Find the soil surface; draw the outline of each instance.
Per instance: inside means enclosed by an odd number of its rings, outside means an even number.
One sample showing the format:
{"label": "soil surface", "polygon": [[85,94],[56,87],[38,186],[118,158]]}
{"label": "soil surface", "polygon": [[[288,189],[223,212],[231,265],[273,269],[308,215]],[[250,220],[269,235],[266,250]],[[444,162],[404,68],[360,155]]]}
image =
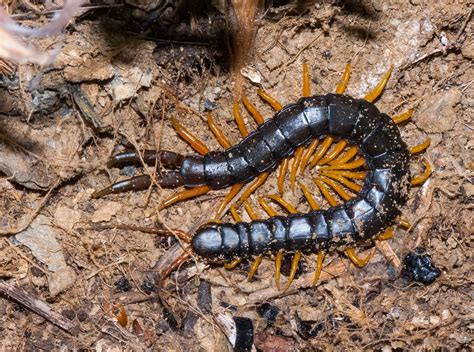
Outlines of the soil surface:
{"label": "soil surface", "polygon": [[[106,168],[109,156],[126,149],[164,149],[186,154],[194,152],[171,126],[172,116],[213,150],[221,148],[205,123],[209,110],[232,144],[242,139],[233,119],[234,79],[231,75],[227,25],[218,1],[193,8],[185,1],[142,2],[138,5],[99,6],[87,9],[59,37],[33,41],[36,46],[45,50],[63,39],[63,49],[52,66],[45,69],[26,64],[0,76],[0,260],[1,281],[25,294],[16,300],[2,288],[0,311],[1,350],[56,350],[63,349],[201,351],[233,350],[224,325],[237,323],[240,334],[245,322],[251,322],[251,348],[263,351],[336,350],[469,350],[473,339],[472,278],[473,161],[474,52],[472,2],[465,1],[274,1],[259,13],[253,60],[243,71],[245,93],[267,119],[275,113],[255,93],[261,87],[285,105],[302,97],[302,62],[310,67],[312,95],[334,92],[347,62],[351,61],[352,73],[346,94],[363,98],[393,64],[393,74],[376,107],[391,116],[413,109],[413,119],[400,125],[402,136],[410,147],[431,138],[430,148],[411,159],[412,175],[423,173],[423,159],[431,163],[433,174],[421,187],[412,187],[402,216],[412,225],[409,229],[394,227],[395,236],[372,250],[367,247],[356,249],[374,254],[366,268],[354,268],[342,253],[327,254],[322,279],[315,288],[307,287],[315,266],[316,255],[303,256],[294,284],[286,291],[275,288],[274,259],[265,258],[252,280],[246,281],[250,263],[242,263],[233,270],[207,265],[196,257],[186,261],[164,281],[161,277],[169,262],[181,252],[177,239],[114,225],[176,229],[192,233],[211,219],[227,191],[214,191],[160,210],[159,204],[177,190],[158,188],[91,198],[92,192],[129,177],[153,172],[153,167]],[[442,274],[432,284],[422,284],[401,273],[406,254],[421,246]],[[276,193],[277,173],[273,173],[249,200],[260,216],[265,217],[257,202],[260,196]],[[49,19],[19,5],[15,12],[23,25],[37,25]],[[302,212],[310,209],[301,192],[286,186],[284,197]],[[42,301],[58,316],[36,314],[23,302],[33,299]],[[249,129],[257,127],[250,115],[240,108]],[[288,275],[291,255],[283,261],[283,274]],[[310,172],[296,179],[310,185]],[[311,185],[316,200],[326,203]],[[233,221],[228,213],[221,221]],[[246,221],[249,214],[239,210]]]}

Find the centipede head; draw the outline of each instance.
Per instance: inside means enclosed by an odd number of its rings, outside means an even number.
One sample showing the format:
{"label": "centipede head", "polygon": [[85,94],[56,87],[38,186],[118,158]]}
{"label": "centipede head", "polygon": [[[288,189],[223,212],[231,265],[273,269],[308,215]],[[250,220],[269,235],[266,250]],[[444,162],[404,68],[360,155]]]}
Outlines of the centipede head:
{"label": "centipede head", "polygon": [[240,247],[239,246],[240,241],[238,233],[232,226],[225,226],[215,223],[207,224],[198,229],[192,240],[191,245],[194,252],[199,256],[205,258],[210,262],[219,263],[239,256]]}

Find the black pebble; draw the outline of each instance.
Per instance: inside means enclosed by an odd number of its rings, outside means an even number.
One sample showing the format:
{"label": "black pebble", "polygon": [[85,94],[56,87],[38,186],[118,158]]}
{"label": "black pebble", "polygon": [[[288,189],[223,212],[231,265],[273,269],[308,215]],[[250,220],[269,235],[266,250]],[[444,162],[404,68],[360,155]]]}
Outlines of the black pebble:
{"label": "black pebble", "polygon": [[82,322],[87,320],[89,316],[87,312],[83,310],[79,310],[77,313],[77,317],[80,322]]}
{"label": "black pebble", "polygon": [[323,329],[323,323],[318,322],[310,320],[306,321],[302,320],[298,315],[299,314],[295,314],[295,319],[297,327],[297,331],[300,336],[304,339],[308,339],[317,336],[319,332]]}
{"label": "black pebble", "polygon": [[251,351],[253,343],[253,326],[252,322],[249,318],[239,317],[234,317],[233,319],[235,323],[236,327],[236,340],[234,348],[234,352],[247,352]]}
{"label": "black pebble", "polygon": [[61,314],[66,318],[70,320],[72,320],[76,317],[76,313],[72,310],[68,309],[64,309],[66,310],[63,310]]}
{"label": "black pebble", "polygon": [[256,310],[257,312],[260,316],[265,318],[269,324],[273,324],[276,320],[276,318],[279,312],[279,308],[268,303],[264,303],[259,306],[258,306]]}
{"label": "black pebble", "polygon": [[198,307],[205,313],[210,313],[212,310],[212,303],[211,288],[209,283],[201,279],[200,284],[198,290]]}
{"label": "black pebble", "polygon": [[430,256],[426,254],[425,249],[421,247],[417,247],[413,252],[408,253],[405,257],[403,261],[403,267],[402,272],[403,276],[408,277],[410,280],[420,282],[424,284],[431,284],[440,276],[441,272],[438,268],[435,267]]}
{"label": "black pebble", "polygon": [[141,285],[142,290],[148,294],[149,294],[156,291],[156,286],[151,283],[147,281],[146,281]]}
{"label": "black pebble", "polygon": [[130,290],[131,290],[132,286],[129,281],[126,277],[122,277],[116,281],[115,284],[116,291],[121,292],[126,292]]}

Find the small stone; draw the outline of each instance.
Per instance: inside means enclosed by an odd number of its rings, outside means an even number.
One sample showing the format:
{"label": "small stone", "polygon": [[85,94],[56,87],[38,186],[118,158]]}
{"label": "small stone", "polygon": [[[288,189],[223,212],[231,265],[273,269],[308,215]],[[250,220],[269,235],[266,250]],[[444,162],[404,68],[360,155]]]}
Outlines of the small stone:
{"label": "small stone", "polygon": [[129,280],[125,277],[122,277],[116,281],[115,284],[116,291],[121,292],[126,292],[131,290],[132,289],[132,285],[131,285]]}
{"label": "small stone", "polygon": [[439,325],[441,321],[440,317],[436,316],[430,316],[429,319],[429,323],[432,325]]}
{"label": "small stone", "polygon": [[105,204],[95,211],[93,215],[91,221],[95,223],[100,222],[106,221],[110,221],[112,217],[118,213],[121,209],[122,208],[122,204],[115,202],[110,201],[105,203]]}
{"label": "small stone", "polygon": [[76,314],[73,310],[67,309],[66,309],[61,312],[61,313],[64,317],[70,320],[74,320],[75,316],[76,318]]}
{"label": "small stone", "polygon": [[441,319],[444,321],[449,319],[453,316],[452,315],[449,309],[444,309],[441,313]]}
{"label": "small stone", "polygon": [[83,310],[79,310],[77,313],[77,317],[80,322],[82,322],[87,320],[89,316],[87,312]]}
{"label": "small stone", "polygon": [[429,133],[439,133],[448,131],[452,129],[457,119],[457,114],[455,107],[460,103],[462,95],[461,91],[456,88],[451,88],[450,90],[441,92],[427,99],[423,102],[416,120],[416,125]]}
{"label": "small stone", "polygon": [[69,230],[73,229],[74,225],[80,221],[81,217],[81,212],[74,210],[64,206],[58,206],[54,214],[54,222],[64,228],[65,228]]}

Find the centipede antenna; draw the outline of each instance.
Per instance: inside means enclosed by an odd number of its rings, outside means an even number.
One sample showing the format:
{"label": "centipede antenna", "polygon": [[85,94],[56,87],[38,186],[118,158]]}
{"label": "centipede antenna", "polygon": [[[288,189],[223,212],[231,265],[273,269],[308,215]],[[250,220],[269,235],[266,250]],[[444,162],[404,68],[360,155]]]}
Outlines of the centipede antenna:
{"label": "centipede antenna", "polygon": [[283,192],[284,187],[284,183],[289,164],[290,158],[286,158],[284,159],[283,159],[280,165],[278,177],[277,182],[278,190],[281,195]]}
{"label": "centipede antenna", "polygon": [[240,191],[244,185],[245,184],[234,184],[221,203],[216,211],[215,215],[215,219],[220,219],[224,210],[226,207],[235,197]]}
{"label": "centipede antenna", "polygon": [[318,148],[315,153],[310,163],[310,168],[313,168],[324,155],[327,151],[333,142],[334,138],[330,136],[327,136]]}
{"label": "centipede antenna", "polygon": [[413,114],[413,110],[410,109],[405,112],[401,114],[393,116],[392,119],[395,124],[399,124],[410,119],[411,118]]}
{"label": "centipede antenna", "polygon": [[353,197],[347,193],[339,184],[327,177],[320,175],[319,177],[319,181],[320,180],[329,186],[345,201],[347,201]]}
{"label": "centipede antenna", "polygon": [[270,173],[268,172],[264,172],[259,175],[250,185],[244,192],[236,203],[237,207],[238,206],[242,205],[249,196],[254,192],[261,186],[262,186],[268,177]]}
{"label": "centipede antenna", "polygon": [[294,192],[295,188],[296,177],[297,171],[301,162],[304,150],[304,146],[299,146],[296,150],[294,157],[292,158],[293,162],[291,166],[290,173],[290,186],[292,191]]}
{"label": "centipede antenna", "polygon": [[302,68],[302,83],[303,81],[302,88],[302,96],[304,97],[308,97],[311,95],[310,88],[310,78],[309,73],[308,66],[305,61],[304,63],[303,61]]}
{"label": "centipede antenna", "polygon": [[232,216],[235,222],[242,222],[242,218],[241,217],[238,213],[234,205],[231,205],[230,210]]}
{"label": "centipede antenna", "polygon": [[218,126],[214,120],[211,113],[209,112],[207,116],[207,121],[210,129],[213,134],[216,138],[219,144],[224,148],[229,148],[232,146],[229,140],[228,140],[223,132]]}
{"label": "centipede antenna", "polygon": [[309,160],[316,149],[319,143],[319,139],[314,139],[310,144],[305,150],[303,154],[302,160],[300,166],[300,174],[301,176],[304,172],[308,164]]}
{"label": "centipede antenna", "polygon": [[160,205],[159,210],[161,210],[171,205],[184,200],[205,194],[209,192],[210,190],[209,186],[205,185],[201,186],[200,186],[182,191],[175,194],[168,198]]}
{"label": "centipede antenna", "polygon": [[316,267],[315,270],[312,285],[311,283],[311,287],[314,287],[319,280],[320,276],[322,271],[325,254],[324,252],[320,251],[317,255]]}
{"label": "centipede antenna", "polygon": [[298,264],[301,257],[301,253],[300,251],[296,251],[294,255],[293,260],[291,266],[290,274],[286,285],[284,291],[288,290],[296,274],[296,272],[298,268]]}
{"label": "centipede antenna", "polygon": [[278,290],[280,290],[280,284],[281,270],[282,262],[284,254],[282,250],[279,250],[276,255],[275,258],[275,282]]}
{"label": "centipede antenna", "polygon": [[397,225],[407,230],[411,228],[412,227],[411,223],[407,220],[399,217],[397,220]]}
{"label": "centipede antenna", "polygon": [[224,264],[224,268],[228,270],[234,269],[242,260],[242,258],[236,258],[229,262],[225,262]]}
{"label": "centipede antenna", "polygon": [[357,193],[362,189],[362,186],[349,180],[343,176],[338,173],[337,171],[332,171],[334,172],[325,172],[324,175],[337,181],[353,191]]}
{"label": "centipede antenna", "polygon": [[278,203],[280,205],[287,211],[291,214],[293,214],[297,213],[297,209],[288,202],[278,195],[267,195],[267,198],[271,199]]}
{"label": "centipede antenna", "polygon": [[409,149],[410,154],[415,154],[420,153],[424,151],[429,147],[431,143],[431,139],[429,138],[428,137],[425,141],[417,145],[410,148]]}
{"label": "centipede antenna", "polygon": [[351,162],[343,164],[329,165],[325,165],[321,167],[321,170],[345,170],[356,169],[364,165],[365,163],[365,159],[361,157]]}
{"label": "centipede antenna", "polygon": [[136,176],[128,179],[117,182],[107,187],[95,192],[90,196],[93,198],[100,198],[109,194],[130,191],[144,190],[149,188],[151,184],[151,178],[147,175],[139,175],[141,176]]}
{"label": "centipede antenna", "polygon": [[358,148],[356,146],[352,146],[343,154],[340,157],[333,160],[329,162],[329,165],[337,165],[344,164],[350,160],[355,156],[356,156],[358,152]]}
{"label": "centipede antenna", "polygon": [[430,164],[427,159],[423,159],[423,161],[425,168],[424,172],[420,175],[413,177],[411,181],[411,185],[413,186],[417,186],[422,184],[428,179],[432,172],[432,169]]}
{"label": "centipede antenna", "polygon": [[242,101],[244,105],[247,110],[252,116],[257,124],[257,125],[261,125],[264,123],[264,119],[263,117],[253,104],[251,103],[245,95],[242,96]]}
{"label": "centipede antenna", "polygon": [[257,91],[257,95],[258,94],[260,98],[270,105],[275,111],[278,111],[282,109],[284,107],[283,106],[278,100],[273,97],[267,92],[261,89],[260,89],[258,90]]}
{"label": "centipede antenna", "polygon": [[233,107],[233,113],[234,119],[241,134],[244,139],[249,133],[240,112],[238,101],[239,100],[234,100]]}
{"label": "centipede antenna", "polygon": [[340,154],[345,148],[347,144],[347,141],[343,140],[341,140],[335,145],[333,149],[326,154],[319,162],[318,165],[322,165],[326,164],[331,161],[335,158],[340,155]]}
{"label": "centipede antenna", "polygon": [[339,203],[337,201],[329,191],[329,190],[321,180],[317,178],[314,178],[313,180],[318,187],[321,193],[327,200],[331,206],[335,206]]}
{"label": "centipede antenna", "polygon": [[344,72],[342,76],[341,82],[338,85],[336,89],[336,93],[338,94],[342,94],[344,93],[346,89],[350,78],[351,70],[351,66],[350,62],[346,64]]}
{"label": "centipede antenna", "polygon": [[345,254],[346,254],[353,264],[359,267],[363,267],[367,265],[370,260],[372,256],[373,252],[372,252],[369,254],[364,258],[362,258],[358,257],[356,253],[354,248],[350,248],[345,250]]}
{"label": "centipede antenna", "polygon": [[380,96],[380,95],[384,89],[389,79],[394,67],[392,64],[389,69],[384,75],[381,80],[371,92],[367,94],[364,98],[366,101],[371,103]]}
{"label": "centipede antenna", "polygon": [[258,256],[257,256],[252,264],[250,269],[248,273],[247,280],[250,281],[254,275],[261,263],[263,256],[264,255],[260,255]]}
{"label": "centipede antenna", "polygon": [[394,234],[393,229],[392,227],[388,227],[385,231],[379,234],[375,239],[378,241],[385,241],[390,239],[393,238]]}
{"label": "centipede antenna", "polygon": [[171,117],[171,123],[173,127],[182,138],[197,152],[202,155],[206,155],[209,151],[208,147],[197,137],[189,131],[182,125],[181,125],[175,117]]}
{"label": "centipede antenna", "polygon": [[315,200],[310,191],[305,184],[304,184],[300,182],[299,184],[302,191],[312,210],[320,210],[320,207]]}
{"label": "centipede antenna", "polygon": [[257,220],[261,219],[260,218],[253,207],[251,205],[249,202],[245,202],[244,205],[245,209],[249,216],[253,221]]}
{"label": "centipede antenna", "polygon": [[263,197],[259,197],[258,201],[260,205],[264,210],[270,217],[275,216],[277,216],[277,212],[271,205],[267,203]]}

